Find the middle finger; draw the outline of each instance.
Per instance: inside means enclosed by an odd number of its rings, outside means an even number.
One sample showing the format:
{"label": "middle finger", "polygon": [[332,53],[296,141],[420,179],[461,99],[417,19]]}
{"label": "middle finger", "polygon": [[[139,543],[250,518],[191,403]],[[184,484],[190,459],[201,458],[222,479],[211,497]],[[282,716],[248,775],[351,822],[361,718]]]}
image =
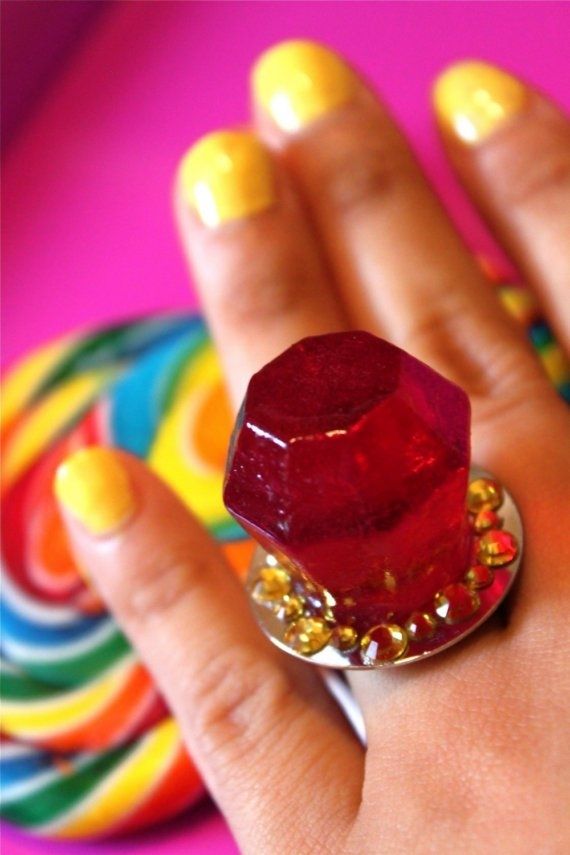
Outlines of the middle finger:
{"label": "middle finger", "polygon": [[467,251],[421,171],[403,135],[370,90],[342,60],[326,48],[313,43],[294,41],[279,45],[262,56],[254,70],[253,81],[259,131],[293,175],[311,211],[353,323],[389,337],[460,384],[473,396],[513,397],[523,383],[540,374],[519,331],[506,315],[471,255]]}

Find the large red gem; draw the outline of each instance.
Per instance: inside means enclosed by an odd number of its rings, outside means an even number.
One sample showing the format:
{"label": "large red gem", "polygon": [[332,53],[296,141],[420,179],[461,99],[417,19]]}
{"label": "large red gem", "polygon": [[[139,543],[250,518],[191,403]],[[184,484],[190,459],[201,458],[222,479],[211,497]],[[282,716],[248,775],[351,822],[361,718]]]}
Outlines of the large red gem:
{"label": "large red gem", "polygon": [[228,460],[224,497],[228,510],[267,550],[288,559],[311,580],[327,588],[336,600],[335,617],[364,628],[388,618],[405,619],[413,609],[420,608],[446,585],[459,579],[468,567],[470,544],[466,497],[469,463],[470,404],[464,391],[400,349],[363,331],[331,334],[301,340],[253,376],[236,424]]}

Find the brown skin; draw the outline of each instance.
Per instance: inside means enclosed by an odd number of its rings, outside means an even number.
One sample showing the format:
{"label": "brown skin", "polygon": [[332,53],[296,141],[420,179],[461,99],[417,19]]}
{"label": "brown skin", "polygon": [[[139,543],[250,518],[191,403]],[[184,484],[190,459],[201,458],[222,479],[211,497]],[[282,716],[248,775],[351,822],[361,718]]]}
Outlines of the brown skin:
{"label": "brown skin", "polygon": [[[272,649],[255,628],[245,597],[214,544],[178,500],[140,462],[123,455],[140,502],[134,518],[113,538],[94,540],[69,516],[67,522],[76,553],[153,673],[179,721],[193,756],[245,854],[384,852],[561,853],[570,846],[567,806],[570,802],[568,615],[570,608],[570,416],[549,385],[521,333],[503,311],[434,196],[387,111],[363,83],[355,100],[292,138],[281,134],[258,108],[253,125],[273,153],[280,186],[279,205],[254,217],[208,230],[177,200],[178,225],[226,370],[232,398],[238,403],[251,373],[299,337],[357,325],[385,336],[464,386],[473,402],[473,458],[507,484],[521,508],[526,532],[524,570],[506,619],[492,621],[470,641],[428,662],[391,673],[354,673],[350,682],[363,710],[369,738],[366,751],[357,743],[327,695],[316,671]],[[468,149],[450,138],[443,141],[458,175],[539,297],[562,342],[570,344],[570,123],[551,103],[533,93],[530,108],[481,145]]]}

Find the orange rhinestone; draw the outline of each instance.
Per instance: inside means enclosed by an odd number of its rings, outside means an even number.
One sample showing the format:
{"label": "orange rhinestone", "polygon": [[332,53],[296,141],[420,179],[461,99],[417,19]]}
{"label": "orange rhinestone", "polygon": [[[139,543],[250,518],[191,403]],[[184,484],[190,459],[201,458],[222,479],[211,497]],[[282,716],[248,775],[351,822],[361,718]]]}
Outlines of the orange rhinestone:
{"label": "orange rhinestone", "polygon": [[408,645],[408,639],[406,631],[397,624],[383,623],[371,628],[362,638],[360,644],[360,653],[363,664],[372,665],[393,661],[399,658],[406,652]]}
{"label": "orange rhinestone", "polygon": [[338,649],[344,652],[349,652],[353,650],[358,646],[359,640],[357,631],[353,627],[344,625],[342,626],[337,626],[333,633],[333,642]]}

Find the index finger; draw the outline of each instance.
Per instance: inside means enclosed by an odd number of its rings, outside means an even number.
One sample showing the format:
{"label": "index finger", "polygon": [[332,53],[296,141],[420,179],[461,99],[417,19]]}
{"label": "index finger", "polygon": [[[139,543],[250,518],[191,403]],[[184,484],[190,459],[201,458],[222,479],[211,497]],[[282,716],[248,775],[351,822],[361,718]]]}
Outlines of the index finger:
{"label": "index finger", "polygon": [[[75,453],[57,469],[56,490],[77,560],[95,584],[144,659],[179,722],[192,757],[246,852],[275,851],[269,841],[282,838],[291,841],[291,852],[311,851],[329,832],[340,834],[358,805],[362,783],[363,753],[336,705],[326,691],[318,670],[307,668],[277,650],[261,634],[250,611],[244,591],[213,542],[180,501],[143,463],[126,454],[92,446]],[[314,793],[311,827],[291,826],[288,817],[303,815],[307,792]],[[328,821],[334,812],[337,824]]]}
{"label": "index finger", "polygon": [[180,234],[222,362],[235,406],[239,406],[251,374],[295,341],[303,337],[342,329],[346,324],[346,318],[328,280],[321,256],[313,239],[306,216],[286,175],[253,133],[242,131],[212,133],[196,143],[182,160],[177,182],[176,211]]}

